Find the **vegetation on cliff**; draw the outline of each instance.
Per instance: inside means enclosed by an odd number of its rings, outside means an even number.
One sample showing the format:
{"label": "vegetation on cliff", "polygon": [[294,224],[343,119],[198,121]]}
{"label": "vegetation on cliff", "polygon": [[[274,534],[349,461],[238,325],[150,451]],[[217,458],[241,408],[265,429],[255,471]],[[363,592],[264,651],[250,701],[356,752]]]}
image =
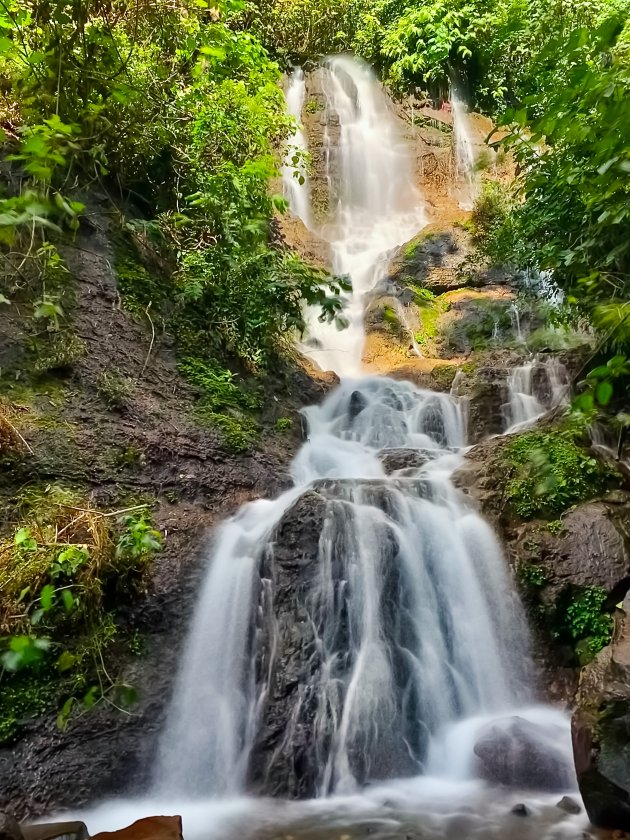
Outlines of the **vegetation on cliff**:
{"label": "vegetation on cliff", "polygon": [[[338,315],[343,282],[311,267],[276,244],[272,216],[284,203],[268,189],[293,124],[285,115],[279,69],[256,38],[237,23],[245,5],[237,0],[215,3],[29,2],[0,5],[0,164],[4,181],[0,199],[0,295],[1,335],[0,420],[1,496],[16,512],[2,515],[0,546],[0,640],[2,696],[11,699],[0,711],[0,736],[12,738],[20,721],[47,702],[62,703],[61,725],[74,704],[128,701],[103,656],[113,645],[125,605],[143,589],[146,561],[162,541],[149,515],[159,493],[162,505],[177,501],[180,491],[153,479],[121,481],[122,474],[141,471],[148,457],[131,437],[124,417],[136,413],[137,430],[145,436],[157,415],[146,380],[157,379],[180,409],[167,420],[169,397],[162,393],[159,428],[167,422],[181,440],[182,427],[203,430],[197,445],[203,456],[218,437],[225,453],[249,451],[256,443],[263,400],[255,376],[280,375],[293,335],[303,328],[303,303],[319,304],[326,319]],[[166,365],[152,373],[156,349],[164,336],[172,336],[179,371],[199,397],[181,399],[182,383]],[[99,425],[97,440],[85,440],[83,416]],[[34,673],[47,690],[33,691]],[[180,471],[177,483],[185,483],[189,473]],[[113,274],[112,300],[106,300]]]}

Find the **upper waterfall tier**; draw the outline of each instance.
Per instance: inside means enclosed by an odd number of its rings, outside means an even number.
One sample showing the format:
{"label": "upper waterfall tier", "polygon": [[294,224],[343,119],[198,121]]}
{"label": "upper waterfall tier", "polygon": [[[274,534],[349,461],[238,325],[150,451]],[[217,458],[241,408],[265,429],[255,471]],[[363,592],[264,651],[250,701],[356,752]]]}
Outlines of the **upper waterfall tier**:
{"label": "upper waterfall tier", "polygon": [[[364,314],[366,299],[384,277],[389,257],[394,249],[407,241],[426,224],[422,198],[415,186],[409,152],[399,132],[390,102],[368,65],[347,57],[336,57],[328,60],[324,72],[327,129],[324,137],[331,220],[320,234],[330,241],[334,273],[348,276],[352,279],[353,291],[347,296],[344,314],[349,326],[339,331],[335,325],[319,321],[319,310],[314,308],[307,313],[308,328],[303,349],[321,368],[333,370],[341,376],[361,375],[361,360],[365,341]],[[304,191],[288,190],[291,211],[311,227],[311,214],[304,211]],[[301,71],[296,70],[289,86],[289,107],[294,108],[295,91],[299,90]],[[334,123],[338,131],[329,130]]]}

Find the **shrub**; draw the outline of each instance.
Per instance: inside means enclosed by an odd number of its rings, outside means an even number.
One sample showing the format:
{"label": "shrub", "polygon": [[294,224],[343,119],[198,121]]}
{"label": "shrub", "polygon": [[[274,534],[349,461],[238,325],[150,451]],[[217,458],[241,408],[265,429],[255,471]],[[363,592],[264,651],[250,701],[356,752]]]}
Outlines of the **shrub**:
{"label": "shrub", "polygon": [[507,485],[507,496],[514,510],[523,518],[529,519],[538,515],[555,519],[572,505],[595,496],[602,489],[607,473],[603,466],[572,439],[572,433],[558,430],[549,432],[533,431],[518,435],[511,439],[504,450],[504,459],[511,476]]}

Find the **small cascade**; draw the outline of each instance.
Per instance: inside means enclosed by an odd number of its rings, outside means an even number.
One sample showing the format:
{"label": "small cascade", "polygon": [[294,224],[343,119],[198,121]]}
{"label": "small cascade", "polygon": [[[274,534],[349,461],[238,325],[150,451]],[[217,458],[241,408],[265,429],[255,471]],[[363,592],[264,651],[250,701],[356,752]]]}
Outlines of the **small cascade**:
{"label": "small cascade", "polygon": [[363,316],[368,296],[384,277],[391,252],[414,236],[426,223],[422,199],[414,185],[409,153],[399,133],[389,100],[369,66],[348,57],[335,57],[326,62],[324,90],[329,117],[339,124],[338,138],[329,129],[324,136],[332,220],[325,230],[331,245],[334,274],[350,276],[354,290],[347,297],[344,315],[348,324],[341,332],[335,324],[321,323],[317,309],[308,312],[308,334],[303,350],[324,370],[333,370],[344,377],[360,375],[365,335]]}
{"label": "small cascade", "polygon": [[472,210],[481,189],[480,179],[476,167],[476,160],[471,125],[468,110],[456,87],[452,85],[451,94],[451,104],[452,108],[457,189],[460,209]]}
{"label": "small cascade", "polygon": [[297,124],[296,131],[289,140],[287,153],[282,170],[282,175],[284,194],[292,214],[303,221],[306,227],[312,228],[310,192],[308,170],[304,156],[308,150],[307,141],[300,125],[301,121],[306,89],[304,71],[298,67],[293,70],[289,79],[286,96],[287,113],[295,119]]}
{"label": "small cascade", "polygon": [[568,373],[563,364],[554,355],[546,358],[534,357],[511,371],[507,383],[509,400],[504,409],[506,433],[512,433],[527,427],[553,407],[563,404],[569,398],[570,384]]}
{"label": "small cascade", "polygon": [[232,794],[242,790],[246,779],[248,757],[255,733],[256,713],[255,687],[249,669],[247,659],[251,625],[250,605],[257,594],[255,584],[261,547],[276,522],[294,498],[289,492],[275,501],[259,500],[245,507],[219,529],[212,547],[212,562],[200,595],[175,687],[168,724],[162,735],[155,778],[157,790],[167,794],[195,796]]}

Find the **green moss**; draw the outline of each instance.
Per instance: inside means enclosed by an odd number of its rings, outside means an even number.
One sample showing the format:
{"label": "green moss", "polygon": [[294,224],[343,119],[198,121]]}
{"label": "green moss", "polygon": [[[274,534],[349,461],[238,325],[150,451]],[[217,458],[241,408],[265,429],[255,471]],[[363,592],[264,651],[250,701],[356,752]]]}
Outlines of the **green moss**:
{"label": "green moss", "polygon": [[305,108],[306,112],[310,114],[314,114],[318,112],[323,111],[325,108],[324,104],[315,99],[310,99],[306,104]]}
{"label": "green moss", "polygon": [[403,256],[405,260],[409,261],[413,260],[416,255],[417,251],[421,244],[422,243],[415,240],[406,245],[403,250]]}
{"label": "green moss", "polygon": [[431,377],[438,385],[443,390],[450,390],[458,370],[457,365],[436,365],[431,372]]}
{"label": "green moss", "polygon": [[276,420],[275,425],[275,430],[281,432],[290,430],[293,426],[293,419],[286,417],[281,417]]}
{"label": "green moss", "polygon": [[564,529],[564,525],[561,519],[558,519],[547,522],[547,528],[550,533],[554,535],[560,535]]}
{"label": "green moss", "polygon": [[442,314],[449,310],[451,305],[446,295],[442,295],[420,306],[419,312],[419,316],[421,327],[415,334],[415,341],[421,347],[427,347],[438,337],[439,333],[438,323]]}
{"label": "green moss", "polygon": [[544,586],[547,580],[547,575],[546,571],[542,566],[526,563],[520,563],[517,570],[518,579],[522,586],[528,589],[536,589]]}
{"label": "green moss", "polygon": [[214,411],[210,408],[200,405],[195,412],[195,416],[198,421],[218,431],[224,445],[228,451],[236,453],[248,452],[253,449],[258,438],[258,428],[253,419],[244,415],[232,416],[227,414]]}
{"label": "green moss", "polygon": [[16,674],[4,674],[0,688],[0,745],[9,745],[16,740],[24,723],[30,719],[41,715],[54,708],[59,696],[59,686],[51,675],[46,672],[35,671]]}
{"label": "green moss", "polygon": [[532,431],[513,437],[505,448],[503,458],[511,477],[507,485],[507,496],[514,511],[526,520],[537,516],[555,518],[573,505],[595,496],[602,488],[607,475],[605,468],[566,433],[559,430],[550,432]]}
{"label": "green moss", "polygon": [[393,307],[386,305],[383,309],[383,322],[391,334],[400,339],[404,338],[406,334],[406,330],[404,326],[401,322],[398,313]]}

